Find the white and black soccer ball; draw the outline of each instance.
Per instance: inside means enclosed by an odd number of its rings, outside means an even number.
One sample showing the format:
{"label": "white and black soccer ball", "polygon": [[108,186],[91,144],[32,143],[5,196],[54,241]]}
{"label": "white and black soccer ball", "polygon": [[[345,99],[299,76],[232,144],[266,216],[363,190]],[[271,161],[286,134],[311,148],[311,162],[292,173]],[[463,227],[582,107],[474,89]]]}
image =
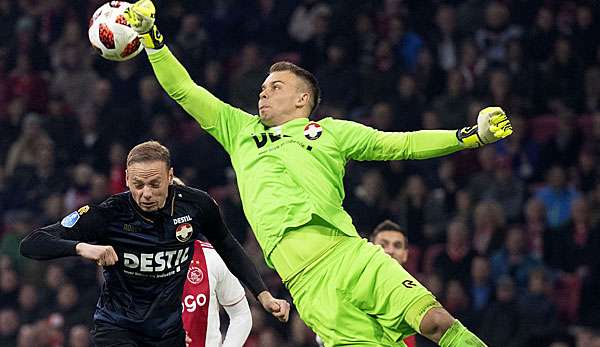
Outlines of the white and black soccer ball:
{"label": "white and black soccer ball", "polygon": [[132,4],[124,1],[110,1],[99,7],[94,13],[89,22],[88,36],[91,44],[102,57],[109,60],[118,61],[124,61],[132,58],[139,54],[143,48],[137,33],[130,27],[124,15],[124,11]]}

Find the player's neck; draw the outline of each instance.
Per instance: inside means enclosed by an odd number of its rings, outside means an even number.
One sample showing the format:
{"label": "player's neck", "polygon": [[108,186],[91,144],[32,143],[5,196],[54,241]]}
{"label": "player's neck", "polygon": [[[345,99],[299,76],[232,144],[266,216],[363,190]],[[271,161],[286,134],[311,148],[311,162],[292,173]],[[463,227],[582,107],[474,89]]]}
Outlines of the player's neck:
{"label": "player's neck", "polygon": [[294,120],[303,118],[308,119],[308,115],[295,114],[291,114],[293,115],[287,115],[282,117],[276,121],[271,124],[267,125],[265,124],[266,126],[271,127],[275,127],[283,125],[289,122]]}

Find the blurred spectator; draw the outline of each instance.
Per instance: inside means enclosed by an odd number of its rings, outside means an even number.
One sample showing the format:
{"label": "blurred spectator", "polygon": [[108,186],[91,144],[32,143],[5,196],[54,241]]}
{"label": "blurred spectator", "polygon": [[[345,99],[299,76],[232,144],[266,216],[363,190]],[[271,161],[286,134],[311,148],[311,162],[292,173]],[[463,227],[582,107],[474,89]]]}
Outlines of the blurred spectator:
{"label": "blurred spectator", "polygon": [[430,44],[434,47],[438,61],[438,66],[447,71],[457,66],[458,62],[457,56],[458,58],[459,33],[457,32],[456,21],[456,12],[454,7],[448,4],[440,4],[436,11],[434,22],[435,22],[435,30],[432,30],[429,40]]}
{"label": "blurred spectator", "polygon": [[565,172],[563,167],[555,165],[547,171],[545,182],[536,193],[536,198],[540,200],[545,205],[548,226],[551,228],[556,228],[560,227],[569,220],[571,212],[571,204],[573,200],[579,196],[578,192],[567,185]]}
{"label": "blurred spectator", "polygon": [[19,244],[25,234],[32,230],[34,226],[33,223],[34,222],[33,215],[30,210],[13,210],[4,212],[5,232],[0,240],[0,254],[7,257],[12,265],[12,269],[21,272],[23,271],[27,260],[20,256],[19,251]]}
{"label": "blurred spectator", "polygon": [[530,271],[528,275],[528,281],[527,292],[518,301],[520,321],[519,319],[520,329],[519,338],[522,346],[529,346],[534,344],[545,336],[548,336],[559,330],[560,325],[557,319],[556,308],[549,297],[549,288],[551,288],[551,282],[543,268],[535,268]]}
{"label": "blurred spectator", "polygon": [[549,232],[549,237],[547,238],[549,255],[548,263],[558,270],[569,272],[575,272],[583,277],[589,274],[590,270],[590,264],[594,263],[598,250],[600,250],[600,229],[597,227],[592,227],[589,204],[585,198],[580,197],[575,199],[571,203],[571,214],[568,223],[556,230]]}
{"label": "blurred spectator", "polygon": [[423,45],[423,39],[416,33],[410,30],[409,29],[405,20],[398,16],[390,18],[388,22],[388,28],[387,37],[392,45],[396,61],[398,61],[403,70],[411,72],[415,72],[418,53]]}
{"label": "blurred spectator", "polygon": [[0,272],[0,309],[7,308],[15,308],[17,305],[17,301],[19,289],[19,279],[17,273],[12,269],[2,269]]}
{"label": "blurred spectator", "polygon": [[464,223],[458,220],[454,220],[448,225],[445,249],[440,255],[435,258],[434,263],[434,267],[437,274],[441,276],[445,283],[451,280],[457,280],[462,284],[467,284],[472,260],[475,254],[471,248],[469,241],[469,231]]}
{"label": "blurred spectator", "polygon": [[267,69],[263,60],[261,48],[254,43],[247,43],[241,49],[239,60],[235,62],[236,67],[230,79],[230,86],[229,90],[232,104],[252,114],[257,114],[257,96],[260,91],[257,86],[261,85]]}
{"label": "blurred spectator", "polygon": [[91,341],[90,335],[88,327],[81,325],[75,325],[70,329],[69,334],[68,343],[68,347],[88,347],[92,346]]}
{"label": "blurred spectator", "polygon": [[530,270],[541,265],[540,261],[533,258],[526,248],[524,231],[522,227],[518,225],[514,225],[507,230],[504,246],[493,254],[490,259],[492,280],[498,280],[504,276],[509,276],[514,279],[514,283],[519,290],[527,289],[527,282]]}
{"label": "blurred spectator", "polygon": [[8,150],[8,154],[5,166],[5,174],[10,177],[14,174],[16,169],[20,166],[34,166],[38,159],[39,151],[43,148],[49,146],[52,142],[45,130],[43,129],[40,117],[35,114],[28,114],[24,120],[23,119],[22,129],[18,138],[11,146]]}
{"label": "blurred spectator", "polygon": [[475,36],[477,44],[489,61],[493,63],[500,63],[506,61],[507,51],[507,45],[510,40],[520,38],[522,34],[522,29],[510,22],[510,12],[508,8],[505,4],[498,1],[491,1],[487,6],[485,12],[485,25],[477,30]]}
{"label": "blurred spectator", "polygon": [[374,54],[374,64],[368,69],[361,71],[360,82],[360,102],[365,105],[369,105],[380,100],[385,98],[385,96],[393,94],[394,87],[396,80],[395,76],[398,76],[399,67],[394,56],[391,42],[387,40],[381,40],[376,43]]}
{"label": "blurred spectator", "polygon": [[498,279],[496,286],[496,301],[492,302],[485,311],[479,325],[479,336],[490,346],[510,346],[519,329],[519,316],[518,307],[516,301],[516,291],[513,280],[509,276],[504,276]]}
{"label": "blurred spectator", "polygon": [[[181,19],[181,23],[178,34],[174,36],[174,42],[181,54],[182,58],[181,62],[185,66],[196,66],[200,67],[204,65],[205,61],[209,52],[209,45],[207,33],[204,29],[201,17],[195,13],[191,13],[184,15]],[[202,70],[200,69],[190,69],[190,75],[195,79],[201,76]]]}
{"label": "blurred spectator", "polygon": [[544,203],[535,198],[530,198],[526,203],[524,209],[524,223],[525,233],[527,237],[528,250],[535,259],[542,260],[549,265],[553,263],[549,261],[553,255],[551,248],[549,248],[550,242],[545,239],[553,233],[547,229],[547,218]]}
{"label": "blurred spectator", "polygon": [[434,104],[434,108],[441,116],[441,127],[444,129],[456,129],[464,127],[467,123],[466,118],[468,102],[464,85],[465,85],[463,76],[457,69],[452,69],[447,72],[446,87],[446,92],[435,99]]}
{"label": "blurred spectator", "polygon": [[555,17],[553,11],[548,7],[543,6],[538,9],[533,24],[528,31],[526,40],[529,54],[534,63],[544,62],[551,55],[553,44],[558,34],[555,25]]}
{"label": "blurred spectator", "polygon": [[582,66],[580,62],[574,54],[571,42],[565,37],[560,37],[554,41],[552,53],[547,61],[543,64],[541,74],[541,81],[544,88],[544,99],[549,103],[555,100],[560,100],[566,104],[571,109],[579,109],[581,95],[580,90],[583,82],[582,75]]}
{"label": "blurred spectator", "polygon": [[513,175],[512,164],[509,158],[504,156],[497,156],[493,178],[489,183],[487,187],[481,194],[482,200],[493,200],[500,204],[504,212],[506,219],[510,222],[514,222],[520,217],[523,206],[523,201],[525,193],[525,187],[522,181]]}
{"label": "blurred spectator", "polygon": [[592,5],[584,3],[579,3],[576,10],[575,21],[572,36],[578,39],[574,40],[574,49],[581,58],[583,63],[587,65],[591,64],[595,58],[596,50],[600,41],[595,33],[598,33],[598,23],[594,21],[594,11]]}
{"label": "blurred spectator", "polygon": [[468,287],[471,304],[472,309],[475,315],[480,317],[483,311],[493,299],[494,295],[494,284],[491,278],[491,272],[489,260],[486,256],[477,256],[473,257],[470,267],[470,276],[468,282]]}
{"label": "blurred spectator", "polygon": [[490,182],[494,180],[496,164],[496,158],[497,154],[494,148],[490,146],[486,146],[477,151],[477,158],[480,168],[480,170],[471,175],[468,182],[468,189],[472,199],[476,203],[482,199],[482,194],[488,187]]}
{"label": "blurred spectator", "polygon": [[374,229],[375,225],[385,218],[385,207],[388,201],[387,191],[381,174],[378,170],[372,169],[362,175],[360,182],[355,188],[351,196],[348,197],[346,204],[349,212],[352,215],[356,229],[363,232]]}
{"label": "blurred spectator", "polygon": [[403,189],[396,198],[391,210],[397,221],[407,229],[409,238],[412,244],[423,246],[425,240],[423,231],[425,224],[426,211],[428,208],[428,194],[427,187],[422,177],[417,175],[412,175],[407,178]]}
{"label": "blurred spectator", "polygon": [[86,326],[91,326],[91,320],[93,313],[94,305],[90,303],[82,303],[80,300],[80,296],[77,287],[72,284],[67,282],[60,285],[58,289],[56,300],[56,305],[53,310],[54,311],[60,313],[64,320],[64,325],[67,330],[79,323],[85,323]]}
{"label": "blurred spectator", "polygon": [[17,336],[19,328],[20,321],[16,311],[12,308],[2,308],[0,311],[0,346],[15,346],[17,341]]}
{"label": "blurred spectator", "polygon": [[90,52],[79,45],[68,45],[55,53],[59,56],[56,57],[57,64],[55,78],[53,78],[50,88],[51,93],[62,95],[69,105],[76,111],[80,111],[85,109],[89,102],[89,89],[81,86],[93,86],[98,79],[98,75],[91,67]]}
{"label": "blurred spectator", "polygon": [[298,42],[303,43],[309,41],[315,35],[315,25],[318,16],[331,13],[331,9],[325,2],[318,0],[303,0],[294,10],[291,16],[288,26],[288,32],[292,39],[296,40]]}
{"label": "blurred spectator", "polygon": [[445,79],[444,75],[445,73],[436,63],[433,53],[429,47],[423,46],[418,53],[414,75],[414,82],[416,86],[416,92],[420,97],[424,97],[426,101],[434,100],[432,99],[438,95],[443,91],[445,86],[438,81]]}
{"label": "blurred spectator", "polygon": [[473,247],[477,254],[482,255],[490,255],[500,248],[504,240],[504,228],[506,223],[503,210],[497,202],[490,200],[479,202],[475,207],[473,213],[473,232],[472,241]]}
{"label": "blurred spectator", "polygon": [[31,324],[25,324],[20,327],[18,334],[16,346],[19,347],[25,347],[38,346],[43,342],[39,340],[36,327]]}
{"label": "blurred spectator", "polygon": [[407,74],[401,74],[396,84],[396,92],[390,102],[393,106],[395,116],[393,120],[393,125],[389,130],[402,131],[414,131],[421,128],[422,121],[420,116],[424,107],[424,101],[422,95],[418,94],[416,83],[415,76]]}
{"label": "blurred spectator", "polygon": [[34,285],[30,284],[23,284],[20,288],[18,296],[19,314],[20,319],[22,323],[32,324],[43,317],[44,311],[48,308],[45,309],[40,305],[38,289]]}
{"label": "blurred spectator", "polygon": [[71,185],[67,189],[65,193],[64,202],[65,209],[69,211],[74,210],[86,204],[90,199],[90,195],[91,183],[94,172],[91,166],[85,163],[81,163],[73,168]]}
{"label": "blurred spectator", "polygon": [[315,71],[315,76],[319,81],[324,102],[338,107],[347,108],[353,104],[356,100],[358,91],[358,87],[355,83],[357,76],[356,72],[351,67],[348,63],[347,48],[340,42],[334,42],[327,47],[326,51],[327,59],[325,63]]}

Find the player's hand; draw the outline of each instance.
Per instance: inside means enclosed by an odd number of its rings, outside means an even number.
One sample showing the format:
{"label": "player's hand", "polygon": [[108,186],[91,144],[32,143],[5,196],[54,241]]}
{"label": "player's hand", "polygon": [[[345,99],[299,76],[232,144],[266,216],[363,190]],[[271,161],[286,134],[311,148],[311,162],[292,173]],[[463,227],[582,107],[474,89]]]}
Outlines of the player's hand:
{"label": "player's hand", "polygon": [[457,137],[467,148],[476,148],[488,144],[493,143],[510,135],[513,131],[512,124],[503,110],[499,107],[487,107],[480,111],[477,120],[477,125],[460,129],[457,132]]}
{"label": "player's hand", "polygon": [[125,11],[124,15],[130,27],[138,33],[142,43],[146,47],[156,49],[161,48],[164,44],[164,39],[155,25],[155,16],[156,10],[154,5],[151,0],[139,0],[128,8]]}
{"label": "player's hand", "polygon": [[186,347],[189,347],[190,343],[191,345],[192,340],[188,335],[186,330],[186,335],[185,339]]}
{"label": "player's hand", "polygon": [[258,299],[262,305],[265,310],[270,313],[280,321],[283,322],[287,322],[289,318],[290,304],[286,300],[278,299],[274,298],[268,291],[263,291],[258,295]]}
{"label": "player's hand", "polygon": [[118,261],[118,257],[112,246],[93,245],[85,243],[77,243],[76,248],[77,254],[86,259],[94,261],[97,265],[102,266],[109,266],[113,265]]}

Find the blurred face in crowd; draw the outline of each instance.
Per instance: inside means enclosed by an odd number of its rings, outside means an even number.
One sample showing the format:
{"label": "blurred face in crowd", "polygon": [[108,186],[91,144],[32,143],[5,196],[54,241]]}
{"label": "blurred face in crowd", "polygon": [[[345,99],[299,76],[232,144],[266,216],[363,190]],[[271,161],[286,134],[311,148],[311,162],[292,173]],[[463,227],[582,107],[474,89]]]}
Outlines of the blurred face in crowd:
{"label": "blurred face in crowd", "polygon": [[128,187],[134,200],[141,210],[148,212],[156,211],[160,209],[165,205],[170,185],[173,180],[173,169],[168,167],[164,161],[152,161],[134,162],[127,167],[126,176],[127,187]]}
{"label": "blurred face in crowd", "polygon": [[262,85],[258,104],[259,112],[259,116],[263,124],[270,126],[275,126],[280,125],[294,118],[299,118],[298,115],[305,109],[304,117],[308,117],[310,110],[309,100],[310,98],[308,85],[291,71],[277,71],[270,73]]}
{"label": "blurred face in crowd", "polygon": [[374,244],[382,246],[385,252],[401,264],[406,263],[408,256],[408,246],[404,234],[398,231],[392,230],[384,230],[377,233],[373,240]]}

